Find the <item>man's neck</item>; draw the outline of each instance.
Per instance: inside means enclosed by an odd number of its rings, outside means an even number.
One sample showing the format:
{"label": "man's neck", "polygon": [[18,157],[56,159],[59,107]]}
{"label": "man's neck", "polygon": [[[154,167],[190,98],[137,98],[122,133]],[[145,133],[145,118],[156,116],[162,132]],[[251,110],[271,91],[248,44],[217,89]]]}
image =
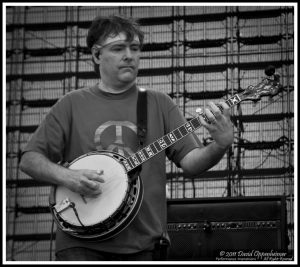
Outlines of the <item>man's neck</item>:
{"label": "man's neck", "polygon": [[113,86],[108,85],[106,84],[101,80],[100,79],[99,88],[99,89],[105,92],[115,94],[119,94],[124,92],[130,89],[135,83],[135,81],[129,84],[124,85],[119,87]]}

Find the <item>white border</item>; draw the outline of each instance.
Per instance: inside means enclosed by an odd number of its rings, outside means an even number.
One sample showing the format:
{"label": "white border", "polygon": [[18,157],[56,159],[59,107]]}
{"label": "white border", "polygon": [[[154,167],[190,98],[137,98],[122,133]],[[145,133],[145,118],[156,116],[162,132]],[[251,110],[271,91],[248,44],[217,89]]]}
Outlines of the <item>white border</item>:
{"label": "white border", "polygon": [[[170,3],[142,2],[124,3],[120,2],[102,3],[101,4],[92,2],[88,3],[45,3],[41,2],[14,3],[7,3],[3,2],[2,5],[2,27],[3,32],[2,41],[3,46],[2,55],[3,60],[2,64],[3,82],[3,95],[2,118],[3,140],[2,161],[3,177],[2,182],[3,204],[2,210],[3,220],[3,234],[2,239],[3,255],[2,264],[13,265],[21,264],[28,265],[53,264],[68,264],[79,265],[84,264],[95,265],[101,263],[108,265],[122,264],[139,265],[143,264],[150,265],[179,265],[186,264],[184,265],[225,264],[239,265],[246,264],[252,265],[255,264],[260,264],[262,265],[275,263],[275,262],[224,262],[205,262],[199,261],[195,262],[173,261],[140,262],[130,262],[126,263],[120,262],[74,262],[28,261],[6,261],[6,226],[6,203],[6,121],[6,40],[6,7],[11,6],[170,6]],[[174,6],[207,6],[212,4],[215,6],[294,6],[294,79],[294,94],[296,97],[294,100],[294,121],[295,125],[294,130],[294,154],[295,158],[294,185],[295,198],[294,205],[294,227],[294,261],[290,262],[276,262],[278,264],[285,264],[289,265],[298,263],[298,211],[298,179],[298,167],[296,163],[298,158],[298,125],[297,121],[298,117],[298,103],[296,103],[298,98],[298,78],[297,74],[298,68],[298,23],[298,4],[292,2],[272,3],[268,2],[254,3],[250,2],[238,3],[221,3],[209,2],[199,3],[195,2],[189,3],[180,3],[174,2]]]}

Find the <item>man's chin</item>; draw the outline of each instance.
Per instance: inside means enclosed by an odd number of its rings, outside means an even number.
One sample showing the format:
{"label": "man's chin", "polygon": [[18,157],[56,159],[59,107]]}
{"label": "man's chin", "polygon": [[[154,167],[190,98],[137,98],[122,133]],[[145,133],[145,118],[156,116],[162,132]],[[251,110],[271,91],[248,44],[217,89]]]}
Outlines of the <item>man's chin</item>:
{"label": "man's chin", "polygon": [[123,73],[125,74],[121,75],[120,80],[121,81],[128,83],[132,82],[136,79],[136,75],[134,75],[131,73]]}

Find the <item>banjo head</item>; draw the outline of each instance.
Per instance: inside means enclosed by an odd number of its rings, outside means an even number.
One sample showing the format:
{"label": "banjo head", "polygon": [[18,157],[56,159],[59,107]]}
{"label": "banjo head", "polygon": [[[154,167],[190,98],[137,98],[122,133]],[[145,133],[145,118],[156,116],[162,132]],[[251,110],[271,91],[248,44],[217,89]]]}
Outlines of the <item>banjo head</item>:
{"label": "banjo head", "polygon": [[[103,171],[103,177],[105,181],[101,186],[102,193],[96,197],[84,197],[79,194],[74,192],[63,186],[57,186],[55,194],[55,201],[58,206],[56,207],[63,209],[59,212],[59,216],[66,222],[74,226],[93,226],[110,218],[122,205],[126,199],[127,193],[129,189],[129,183],[127,173],[124,167],[116,157],[112,156],[108,153],[88,153],[74,160],[69,167],[71,169],[86,169]],[[64,208],[64,202],[74,203],[78,216],[78,218],[72,207]]]}

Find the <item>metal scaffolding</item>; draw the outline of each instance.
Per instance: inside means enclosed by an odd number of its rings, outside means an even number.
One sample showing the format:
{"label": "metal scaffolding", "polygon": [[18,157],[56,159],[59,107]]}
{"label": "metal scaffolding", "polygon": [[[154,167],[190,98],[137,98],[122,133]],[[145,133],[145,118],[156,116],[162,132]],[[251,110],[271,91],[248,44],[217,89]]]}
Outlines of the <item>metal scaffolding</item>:
{"label": "metal scaffolding", "polygon": [[[73,90],[92,85],[97,79],[85,40],[86,34],[92,18],[98,15],[123,14],[138,18],[145,33],[145,43],[142,53],[138,84],[143,87],[161,91],[171,96],[189,121],[195,114],[196,107],[204,107],[210,101],[217,102],[260,82],[265,75],[265,68],[272,64],[280,76],[283,87],[279,94],[271,100],[264,97],[254,106],[252,102],[243,102],[232,109],[232,119],[235,125],[235,141],[223,159],[215,166],[200,176],[191,178],[186,176],[171,162],[167,161],[167,185],[169,192],[169,198],[196,198],[285,195],[287,200],[288,225],[290,243],[289,249],[294,250],[294,85],[294,6],[198,6],[110,6],[6,6],[6,193],[6,232],[7,244],[6,257],[8,261],[25,260],[39,261],[51,259],[53,231],[52,219],[48,207],[49,184],[38,183],[20,171],[18,166],[22,149],[51,107],[60,97]],[[195,132],[201,141],[206,145],[212,141],[205,129],[201,128]]]}

